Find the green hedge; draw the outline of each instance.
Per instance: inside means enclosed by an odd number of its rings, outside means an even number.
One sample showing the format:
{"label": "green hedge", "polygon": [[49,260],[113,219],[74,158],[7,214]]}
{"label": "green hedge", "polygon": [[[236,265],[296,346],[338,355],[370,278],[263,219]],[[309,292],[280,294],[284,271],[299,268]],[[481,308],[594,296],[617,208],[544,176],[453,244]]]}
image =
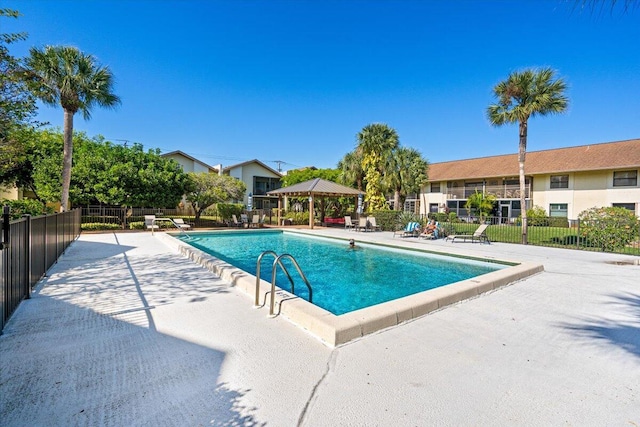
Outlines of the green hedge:
{"label": "green hedge", "polygon": [[81,224],[81,230],[84,231],[109,230],[117,230],[121,229],[121,225],[120,224],[108,223],[85,223]]}

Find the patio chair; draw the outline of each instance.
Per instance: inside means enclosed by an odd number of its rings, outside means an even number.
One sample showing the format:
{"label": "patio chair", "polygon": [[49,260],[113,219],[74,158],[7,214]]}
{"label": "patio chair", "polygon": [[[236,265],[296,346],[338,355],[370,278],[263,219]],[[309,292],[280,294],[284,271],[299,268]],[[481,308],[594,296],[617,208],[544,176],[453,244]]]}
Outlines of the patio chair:
{"label": "patio chair", "polygon": [[239,221],[238,222],[237,216],[234,214],[232,214],[232,222],[229,224],[232,226],[240,228],[244,225]]}
{"label": "patio chair", "polygon": [[346,216],[344,217],[345,223],[345,230],[354,230],[355,228],[355,226],[352,221],[351,216]]}
{"label": "patio chair", "polygon": [[437,239],[439,238],[441,233],[440,231],[440,227],[438,222],[433,221],[433,222],[427,225],[424,230],[420,235],[419,237],[423,238],[424,239]]}
{"label": "patio chair", "polygon": [[255,214],[254,216],[253,214],[251,221],[248,225],[251,228],[258,228],[260,225],[260,218],[259,214]]}
{"label": "patio chair", "polygon": [[176,218],[172,220],[175,226],[180,229],[190,229],[191,227],[191,225],[184,222],[185,221],[181,218]]}
{"label": "patio chair", "polygon": [[477,241],[481,243],[483,242],[490,243],[490,242],[486,234],[486,230],[489,224],[481,224],[475,231],[473,234],[462,234],[448,235],[445,240],[451,239],[452,244],[456,239],[461,239],[466,242],[468,238],[472,242]]}
{"label": "patio chair", "polygon": [[374,231],[381,231],[381,227],[377,225],[376,220],[376,218],[372,216],[368,217],[367,216],[368,225],[369,223],[369,228]]}
{"label": "patio chair", "polygon": [[358,224],[355,228],[356,231],[367,231],[368,229],[368,222],[366,217],[362,217],[360,218],[359,219]]}
{"label": "patio chair", "polygon": [[418,222],[410,222],[401,230],[395,231],[393,235],[394,238],[397,233],[400,233],[400,237],[415,237],[419,235],[420,233],[420,223]]}
{"label": "patio chair", "polygon": [[146,229],[151,229],[152,231],[160,228],[156,223],[155,225],[156,216],[154,215],[145,215],[144,217],[145,221],[145,225]]}

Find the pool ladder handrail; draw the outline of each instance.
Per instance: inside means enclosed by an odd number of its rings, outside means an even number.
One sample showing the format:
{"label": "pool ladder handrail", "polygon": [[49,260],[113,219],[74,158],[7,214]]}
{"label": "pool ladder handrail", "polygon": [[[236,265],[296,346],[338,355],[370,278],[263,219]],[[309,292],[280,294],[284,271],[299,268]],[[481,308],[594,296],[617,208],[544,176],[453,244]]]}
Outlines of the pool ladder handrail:
{"label": "pool ladder handrail", "polygon": [[287,258],[291,261],[308,288],[309,294],[309,302],[313,302],[313,293],[312,288],[306,276],[295,259],[291,254],[286,253],[278,256],[274,251],[265,251],[258,256],[256,271],[256,281],[255,306],[259,306],[260,265],[260,263],[264,255],[270,254],[275,256],[272,268],[272,273],[271,288],[270,292],[271,296],[270,301],[270,309],[269,316],[273,316],[275,304],[275,289],[277,266],[279,265],[291,283],[291,290],[293,294],[295,292],[293,279],[285,266],[281,261],[283,258]]}
{"label": "pool ladder handrail", "polygon": [[[273,255],[275,260],[279,257],[276,252],[271,250],[266,251],[262,252],[259,256],[257,260],[256,271],[256,287],[255,294],[254,307],[260,307],[259,301],[260,285],[261,261],[265,255]],[[294,289],[294,284],[293,280],[288,271],[285,267],[281,265],[281,267],[285,273],[290,282],[292,287],[292,292]]]}

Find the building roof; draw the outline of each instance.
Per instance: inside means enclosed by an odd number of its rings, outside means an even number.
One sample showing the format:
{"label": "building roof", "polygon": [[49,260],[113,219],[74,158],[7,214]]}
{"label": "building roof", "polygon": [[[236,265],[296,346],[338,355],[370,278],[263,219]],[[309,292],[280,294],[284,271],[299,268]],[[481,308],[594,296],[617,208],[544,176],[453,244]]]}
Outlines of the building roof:
{"label": "building roof", "polygon": [[228,166],[223,168],[223,171],[226,172],[230,171],[230,170],[235,168],[244,166],[253,163],[255,163],[270,171],[278,176],[282,177],[284,175],[283,174],[268,166],[262,162],[256,159],[252,159],[254,160],[249,160],[244,162]]}
{"label": "building roof", "polygon": [[[559,173],[635,168],[640,168],[640,139],[632,139],[623,141],[588,145],[547,150],[527,152],[525,160],[525,172],[528,176],[540,174]],[[514,154],[503,155],[438,163],[434,163],[429,166],[429,181],[437,181],[519,176],[518,154]]]}
{"label": "building roof", "polygon": [[356,189],[355,189],[319,178],[316,178],[311,180],[267,192],[268,195],[304,196],[308,196],[312,195],[317,196],[342,197],[347,196],[356,196],[364,193]]}
{"label": "building roof", "polygon": [[168,157],[174,155],[179,155],[202,165],[207,168],[216,172],[218,172],[218,169],[207,164],[185,153],[180,150],[177,150],[166,153],[160,155],[163,157]]}

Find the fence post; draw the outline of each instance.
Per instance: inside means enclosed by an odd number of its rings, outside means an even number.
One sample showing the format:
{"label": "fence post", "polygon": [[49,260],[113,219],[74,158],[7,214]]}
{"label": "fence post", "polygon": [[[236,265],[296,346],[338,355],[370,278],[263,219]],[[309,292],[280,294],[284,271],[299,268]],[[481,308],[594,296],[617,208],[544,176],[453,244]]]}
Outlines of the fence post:
{"label": "fence post", "polygon": [[10,239],[10,208],[8,205],[4,205],[2,219],[3,223],[2,227],[3,233],[2,241],[0,243],[0,249],[4,249],[5,247],[9,247]]}
{"label": "fence post", "polygon": [[25,240],[25,253],[26,275],[24,295],[25,295],[25,299],[30,299],[31,295],[31,286],[32,268],[31,264],[32,250],[32,233],[31,214],[26,214],[22,216],[26,219]]}
{"label": "fence post", "polygon": [[580,219],[577,219],[577,232],[576,245],[576,249],[580,249]]}

